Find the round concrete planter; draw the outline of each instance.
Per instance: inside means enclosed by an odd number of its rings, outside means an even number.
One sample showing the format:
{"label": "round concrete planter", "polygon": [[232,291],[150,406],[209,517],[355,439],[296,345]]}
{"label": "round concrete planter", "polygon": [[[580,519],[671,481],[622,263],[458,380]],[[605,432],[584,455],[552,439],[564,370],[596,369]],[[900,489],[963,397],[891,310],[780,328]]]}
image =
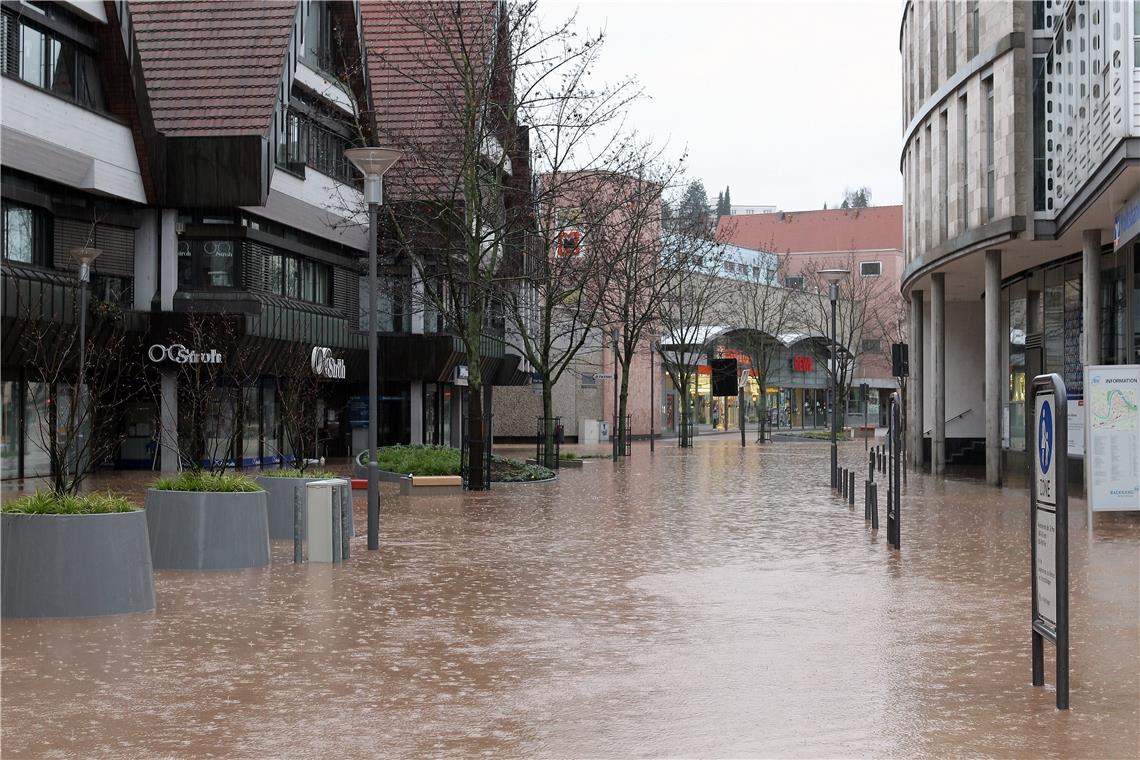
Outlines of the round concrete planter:
{"label": "round concrete planter", "polygon": [[0,613],[4,617],[75,617],[153,611],[155,604],[150,548],[147,536],[147,514],[140,510],[121,513],[66,515],[51,515],[3,513],[0,517],[2,588],[0,592]]}
{"label": "round concrete planter", "polygon": [[[267,477],[258,476],[254,480],[266,490],[269,531],[270,538],[292,540],[294,536],[294,498],[295,488],[325,478],[301,478]],[[355,536],[354,524],[350,528],[350,536]],[[304,524],[302,520],[302,538],[306,537]]]}
{"label": "round concrete planter", "polygon": [[266,566],[270,561],[269,533],[265,492],[204,492],[170,491],[149,489],[145,501],[151,553],[154,567],[164,569],[233,569]]}

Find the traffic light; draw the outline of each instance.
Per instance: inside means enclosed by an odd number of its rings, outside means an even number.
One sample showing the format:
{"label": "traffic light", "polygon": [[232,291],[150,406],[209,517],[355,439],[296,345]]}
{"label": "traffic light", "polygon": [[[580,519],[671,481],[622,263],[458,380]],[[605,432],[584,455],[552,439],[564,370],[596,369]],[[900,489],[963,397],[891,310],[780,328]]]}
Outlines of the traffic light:
{"label": "traffic light", "polygon": [[904,343],[892,343],[892,375],[896,377],[909,377],[909,365],[908,344]]}

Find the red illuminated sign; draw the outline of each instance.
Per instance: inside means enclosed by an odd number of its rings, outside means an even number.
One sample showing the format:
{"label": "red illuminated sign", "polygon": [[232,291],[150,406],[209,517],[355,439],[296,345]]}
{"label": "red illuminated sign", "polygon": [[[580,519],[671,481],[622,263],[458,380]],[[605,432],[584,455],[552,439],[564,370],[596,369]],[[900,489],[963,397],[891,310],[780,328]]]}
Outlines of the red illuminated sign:
{"label": "red illuminated sign", "polygon": [[558,240],[558,246],[557,255],[565,257],[576,256],[580,254],[581,232],[574,230],[560,233]]}
{"label": "red illuminated sign", "polygon": [[813,362],[811,357],[807,356],[794,356],[792,360],[792,368],[794,372],[802,372],[807,373],[813,371]]}

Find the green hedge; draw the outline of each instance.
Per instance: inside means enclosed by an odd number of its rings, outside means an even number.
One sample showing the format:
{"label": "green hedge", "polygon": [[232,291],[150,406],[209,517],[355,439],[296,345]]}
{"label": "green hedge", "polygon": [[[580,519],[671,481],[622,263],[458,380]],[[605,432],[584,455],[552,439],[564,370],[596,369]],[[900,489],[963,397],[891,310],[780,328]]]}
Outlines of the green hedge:
{"label": "green hedge", "polygon": [[[378,469],[390,472],[423,476],[446,475],[460,475],[460,451],[454,448],[424,445],[411,445],[378,448]],[[517,482],[543,480],[554,477],[555,473],[551,470],[537,465],[528,465],[516,460],[492,456],[492,481],[503,482]],[[369,459],[367,450],[360,458],[361,464],[367,464]]]}
{"label": "green hedge", "polygon": [[2,512],[29,514],[97,514],[131,512],[140,508],[123,497],[109,493],[93,493],[78,495],[58,495],[51,491],[41,491],[34,494],[7,501],[2,505]]}
{"label": "green hedge", "polygon": [[151,488],[156,490],[175,491],[208,492],[257,492],[265,490],[252,479],[244,475],[231,474],[215,475],[204,473],[195,473],[186,471],[175,477],[161,479],[152,484]]}
{"label": "green hedge", "polygon": [[306,469],[304,472],[296,468],[284,468],[282,469],[270,469],[259,471],[256,476],[261,477],[302,478],[311,479],[327,479],[341,477],[331,471]]}

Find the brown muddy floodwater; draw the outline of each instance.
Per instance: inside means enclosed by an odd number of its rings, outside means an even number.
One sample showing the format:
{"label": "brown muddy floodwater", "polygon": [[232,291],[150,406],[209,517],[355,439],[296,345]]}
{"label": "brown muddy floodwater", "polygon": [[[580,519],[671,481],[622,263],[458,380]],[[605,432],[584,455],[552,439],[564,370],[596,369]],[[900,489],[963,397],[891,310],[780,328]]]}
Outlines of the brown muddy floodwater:
{"label": "brown muddy floodwater", "polygon": [[[1137,757],[1140,747],[1140,514],[1101,517],[1088,533],[1081,501],[1071,503],[1071,711],[1056,711],[1052,647],[1047,645],[1047,688],[1031,688],[1027,496],[1020,490],[912,475],[904,497],[901,555],[865,527],[861,505],[851,510],[829,491],[826,443],[779,443],[742,450],[731,436],[699,438],[692,451],[636,444],[629,462],[592,461],[546,485],[498,485],[489,493],[450,498],[400,498],[385,485],[380,552],[367,552],[359,537],[348,565],[291,564],[291,543],[275,543],[271,568],[246,572],[155,572],[156,613],[111,618],[4,622],[2,641],[2,750],[6,757],[427,757],[858,756]],[[840,453],[847,464],[865,462],[862,445],[850,442]],[[117,474],[100,483],[138,489],[140,480]],[[364,499],[356,498],[357,522],[363,528]]]}

